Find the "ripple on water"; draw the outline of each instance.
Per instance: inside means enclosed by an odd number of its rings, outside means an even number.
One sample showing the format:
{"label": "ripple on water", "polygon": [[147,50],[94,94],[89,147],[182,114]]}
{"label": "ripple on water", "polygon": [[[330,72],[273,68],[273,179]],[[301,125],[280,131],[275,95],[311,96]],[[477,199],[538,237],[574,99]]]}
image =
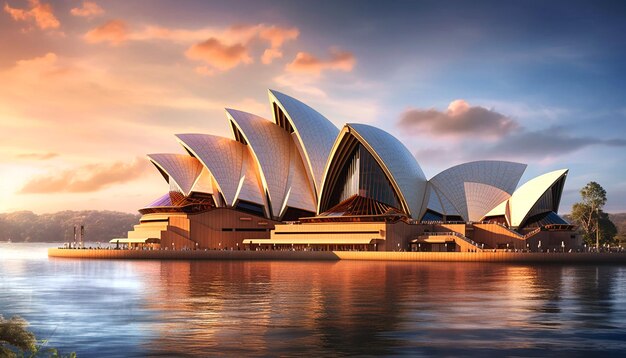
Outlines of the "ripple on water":
{"label": "ripple on water", "polygon": [[123,261],[48,259],[45,250],[48,245],[13,245],[8,249],[0,243],[0,312],[7,317],[17,313],[29,320],[36,334],[64,352],[76,351],[81,356],[93,356],[318,355],[322,356],[371,354],[424,356],[437,355],[486,356],[490,355],[541,356],[565,356],[593,354],[617,355],[626,350],[626,269],[620,266],[544,266],[477,263],[326,262],[160,261]]}

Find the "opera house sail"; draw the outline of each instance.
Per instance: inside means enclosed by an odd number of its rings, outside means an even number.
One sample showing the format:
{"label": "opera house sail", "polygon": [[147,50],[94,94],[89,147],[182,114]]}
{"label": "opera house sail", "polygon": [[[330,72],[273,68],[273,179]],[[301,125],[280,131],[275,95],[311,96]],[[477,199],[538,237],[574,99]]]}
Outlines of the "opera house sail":
{"label": "opera house sail", "polygon": [[582,244],[575,228],[557,214],[567,173],[565,169],[544,174],[518,186],[527,165],[505,161],[475,161],[454,166],[428,179],[414,156],[396,137],[374,126],[356,123],[346,124],[340,129],[323,115],[297,99],[276,91],[268,90],[272,120],[235,109],[225,109],[226,119],[232,131],[230,138],[201,133],[175,134],[182,152],[151,154],[147,157],[169,185],[167,192],[139,211],[142,215],[140,222],[120,243],[164,249],[266,250],[273,249],[470,251],[566,247],[573,250]]}

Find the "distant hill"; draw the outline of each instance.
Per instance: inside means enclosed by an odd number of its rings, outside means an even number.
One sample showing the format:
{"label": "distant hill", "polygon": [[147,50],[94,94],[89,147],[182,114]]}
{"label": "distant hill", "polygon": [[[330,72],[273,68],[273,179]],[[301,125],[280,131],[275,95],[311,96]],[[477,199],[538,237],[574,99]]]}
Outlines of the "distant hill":
{"label": "distant hill", "polygon": [[141,215],[110,211],[95,211],[63,211],[51,214],[38,215],[29,211],[23,211],[8,213],[0,213],[0,241],[27,242],[56,242],[73,241],[74,235],[73,230],[74,226],[85,225],[85,241],[98,242],[106,242],[115,237],[125,237],[128,231],[132,229],[133,225],[138,224]]}

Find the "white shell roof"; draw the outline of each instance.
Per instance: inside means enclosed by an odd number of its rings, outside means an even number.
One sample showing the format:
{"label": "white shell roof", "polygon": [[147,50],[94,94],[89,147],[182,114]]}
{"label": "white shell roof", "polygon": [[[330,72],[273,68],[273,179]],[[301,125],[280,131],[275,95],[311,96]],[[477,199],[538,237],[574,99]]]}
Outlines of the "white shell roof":
{"label": "white shell roof", "polygon": [[[307,177],[305,167],[297,147],[293,144],[291,147],[289,174],[287,186],[288,190],[286,194],[285,201],[283,205],[283,210],[289,207],[315,212],[316,212],[316,202],[313,190]],[[295,137],[295,133],[291,135]]]}
{"label": "white shell roof", "polygon": [[148,156],[151,162],[165,172],[178,188],[185,196],[189,195],[195,182],[202,170],[202,164],[197,159],[187,155],[163,153],[157,154],[149,154]]}
{"label": "white shell roof", "polygon": [[309,106],[280,92],[269,90],[270,103],[275,103],[285,115],[293,130],[291,134],[277,124],[252,114],[227,108],[228,118],[249,145],[227,138],[203,134],[178,134],[178,139],[191,155],[169,154],[150,154],[149,158],[167,178],[171,186],[188,196],[192,191],[223,195],[225,205],[235,205],[239,199],[270,207],[274,217],[283,215],[287,207],[291,207],[315,212],[330,156],[345,135],[353,135],[375,158],[391,182],[407,214],[415,218],[421,217],[427,207],[445,215],[459,215],[470,221],[479,221],[483,216],[505,215],[511,227],[519,227],[530,216],[557,208],[560,194],[551,189],[557,182],[561,188],[568,171],[564,169],[551,172],[532,179],[516,190],[515,189],[525,169],[525,164],[502,161],[479,161],[461,164],[443,171],[428,181],[415,158],[399,140],[381,129],[363,124],[346,124],[341,132],[327,119]]}
{"label": "white shell roof", "polygon": [[568,173],[568,169],[561,169],[541,175],[530,180],[518,188],[508,200],[510,212],[509,222],[511,227],[519,227],[524,221],[533,207],[555,183]]}
{"label": "white shell roof", "polygon": [[451,215],[458,216],[460,215],[458,211],[450,202],[444,195],[437,191],[437,190],[429,181],[428,185],[430,192],[428,204],[428,208],[441,214],[450,216]]}
{"label": "white shell roof", "polygon": [[193,192],[198,192],[212,194],[218,194],[214,192],[213,183],[213,179],[209,171],[202,165],[202,170],[200,174],[196,180],[191,190]]}
{"label": "white shell roof", "polygon": [[461,216],[468,221],[479,221],[483,216],[513,193],[522,175],[526,168],[525,164],[503,161],[476,161],[458,165],[445,170],[438,174],[429,181],[435,188],[439,194],[447,199]]}
{"label": "white shell roof", "polygon": [[486,214],[484,215],[485,217],[492,216],[504,216],[506,212],[506,208],[508,201],[508,199],[503,201],[491,210]]}
{"label": "white shell roof", "polygon": [[[253,154],[248,146],[244,146],[241,173],[239,179],[239,184],[237,189],[237,193],[233,202],[235,203],[239,200],[243,200],[262,205],[267,208],[264,195],[257,164]],[[269,214],[266,210],[266,215]]]}
{"label": "white shell roof", "polygon": [[493,208],[510,197],[510,194],[496,187],[481,183],[465,182],[464,184],[467,201],[467,209],[469,221],[473,221],[474,222],[479,221]]}
{"label": "white shell roof", "polygon": [[409,210],[408,214],[415,218],[420,218],[424,213],[425,209],[424,200],[427,200],[427,181],[423,172],[416,159],[402,143],[396,138],[390,134],[378,128],[369,125],[352,123],[344,127],[343,131],[349,130],[368,150],[377,160],[392,182],[395,186],[401,201],[402,199]]}
{"label": "white shell roof", "polygon": [[281,109],[290,121],[293,128],[304,150],[306,158],[303,159],[307,165],[314,182],[318,195],[322,184],[322,179],[326,163],[335,140],[340,130],[326,118],[312,108],[296,99],[274,90],[269,90],[270,103],[275,102]]}
{"label": "white shell roof", "polygon": [[184,147],[198,159],[209,171],[215,180],[219,190],[223,195],[227,205],[233,205],[239,194],[243,189],[246,197],[251,199],[246,199],[262,205],[264,205],[263,195],[259,193],[254,194],[254,186],[258,186],[258,179],[251,175],[255,170],[254,165],[251,165],[252,169],[247,168],[243,165],[249,161],[253,164],[253,160],[248,158],[249,154],[246,146],[234,140],[218,136],[202,134],[177,134],[176,136]]}
{"label": "white shell roof", "polygon": [[285,200],[290,167],[291,139],[290,135],[283,129],[274,123],[256,115],[232,109],[226,109],[228,118],[235,124],[246,140],[258,162],[262,182],[264,187],[268,192],[270,198],[273,215],[278,216],[281,210],[281,207]]}
{"label": "white shell roof", "polygon": [[446,213],[440,200],[433,186],[429,184],[428,187],[430,192],[428,205],[428,209],[429,209],[441,214],[445,214]]}

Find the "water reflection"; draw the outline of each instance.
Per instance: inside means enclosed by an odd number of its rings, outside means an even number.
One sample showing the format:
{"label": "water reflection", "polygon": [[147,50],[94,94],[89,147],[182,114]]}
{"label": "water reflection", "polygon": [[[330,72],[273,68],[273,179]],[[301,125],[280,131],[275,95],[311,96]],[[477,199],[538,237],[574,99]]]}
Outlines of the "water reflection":
{"label": "water reflection", "polygon": [[158,261],[98,261],[39,258],[35,260],[9,257],[0,261],[0,312],[6,316],[21,314],[29,320],[38,335],[51,339],[51,345],[86,356],[292,355],[359,355],[370,354],[393,355],[544,355],[567,356],[597,353],[619,355],[626,347],[626,266],[515,265],[478,263],[322,262]]}
{"label": "water reflection", "polygon": [[[165,354],[200,354],[210,352],[268,355],[300,353],[315,354],[363,354],[434,353],[468,354],[467,349],[478,355],[488,352],[518,352],[532,354],[546,348],[555,349],[563,354],[600,348],[607,350],[625,348],[620,340],[626,337],[617,330],[625,325],[624,310],[614,304],[625,300],[624,295],[616,296],[614,286],[625,282],[615,280],[624,275],[621,267],[516,266],[491,264],[345,262],[159,262],[159,276],[151,276],[149,286],[158,287],[158,293],[150,295],[146,303],[150,309],[162,312],[165,323],[158,330],[158,344],[152,344],[150,350]],[[597,333],[590,340],[589,329]]]}

